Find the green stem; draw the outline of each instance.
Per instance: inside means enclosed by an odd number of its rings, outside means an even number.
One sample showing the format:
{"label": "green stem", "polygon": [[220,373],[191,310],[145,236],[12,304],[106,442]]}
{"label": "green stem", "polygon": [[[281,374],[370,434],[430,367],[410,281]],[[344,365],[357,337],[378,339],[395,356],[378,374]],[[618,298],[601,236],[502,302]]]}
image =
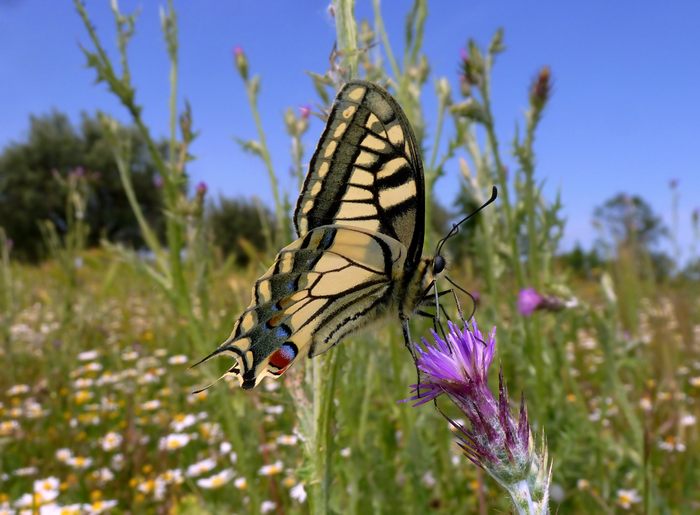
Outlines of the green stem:
{"label": "green stem", "polygon": [[526,135],[523,144],[519,149],[520,162],[525,178],[525,204],[526,210],[529,248],[528,257],[529,277],[534,287],[538,289],[542,287],[542,275],[543,271],[540,246],[541,236],[537,231],[536,210],[537,196],[535,190],[533,148],[535,131],[540,119],[539,111],[532,107],[527,117]]}
{"label": "green stem", "polygon": [[357,76],[357,65],[358,61],[357,42],[357,31],[354,13],[354,0],[333,0],[333,5],[335,9],[336,31],[336,36],[338,49],[342,53],[343,61],[346,65],[351,79]]}
{"label": "green stem", "polygon": [[113,153],[119,174],[121,183],[132,211],[136,219],[145,242],[156,257],[156,261],[160,266],[162,272],[167,273],[168,271],[163,261],[162,250],[157,237],[146,220],[135,193],[128,164],[128,159],[124,156],[119,148],[117,137],[116,133],[111,140],[113,149]]}
{"label": "green stem", "polygon": [[287,242],[290,238],[287,221],[287,214],[282,201],[275,171],[271,159],[257,103],[257,87],[254,81],[246,81],[246,90],[251,111],[258,135],[258,139],[260,144],[260,153],[266,168],[272,191],[275,210],[277,228],[276,243],[282,241]]}
{"label": "green stem", "polygon": [[381,13],[380,0],[373,0],[373,7],[375,18],[375,29],[381,40],[393,74],[397,81],[398,81],[401,76],[401,72],[389,41],[384,25]]}
{"label": "green stem", "polygon": [[177,165],[177,88],[178,66],[176,58],[171,60],[170,77],[170,95],[169,106],[170,118],[169,122],[170,128],[170,137],[169,150],[170,168],[172,173],[179,172]]}
{"label": "green stem", "polygon": [[330,458],[332,446],[331,424],[333,419],[333,398],[339,360],[339,349],[312,360],[313,382],[313,396],[314,444],[311,459],[312,469],[312,480],[310,486],[310,507],[313,514],[324,515],[329,513],[330,487],[332,479]]}

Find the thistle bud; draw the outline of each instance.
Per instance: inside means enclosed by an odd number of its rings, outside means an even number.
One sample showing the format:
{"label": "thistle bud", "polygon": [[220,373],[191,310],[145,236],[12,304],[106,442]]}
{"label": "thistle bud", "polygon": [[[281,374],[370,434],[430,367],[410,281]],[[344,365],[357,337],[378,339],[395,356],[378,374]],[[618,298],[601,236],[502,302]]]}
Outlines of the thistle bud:
{"label": "thistle bud", "polygon": [[307,120],[310,116],[311,112],[311,108],[309,105],[299,106],[299,110],[301,118]]}
{"label": "thistle bud", "polygon": [[550,67],[544,66],[539,72],[532,84],[530,92],[530,99],[531,103],[536,109],[540,110],[545,106],[551,95],[552,83]]}
{"label": "thistle bud", "polygon": [[284,117],[284,121],[288,134],[292,136],[296,136],[296,130],[297,126],[296,121],[296,117],[292,108],[285,109]]}
{"label": "thistle bud", "polygon": [[460,92],[462,96],[466,98],[470,97],[471,93],[471,86],[469,82],[466,77],[462,74],[459,78],[460,86]]}
{"label": "thistle bud", "polygon": [[484,73],[484,61],[478,46],[471,40],[468,45],[469,49],[462,49],[460,53],[461,57],[461,74],[470,86],[480,86],[482,82],[482,77]]}
{"label": "thistle bud", "polygon": [[299,134],[304,134],[308,129],[309,124],[309,120],[311,113],[311,107],[307,105],[299,107],[300,118],[299,118],[297,126]]}
{"label": "thistle bud", "polygon": [[463,116],[473,121],[484,123],[487,119],[487,115],[481,104],[473,98],[469,98],[462,102],[455,104],[451,107],[451,113]]}
{"label": "thistle bud", "polygon": [[446,107],[452,104],[451,93],[451,88],[448,80],[443,77],[437,81],[436,89],[439,99],[443,102]]}
{"label": "thistle bud", "polygon": [[248,62],[242,47],[236,46],[233,51],[234,55],[234,59],[235,65],[240,75],[244,81],[248,81]]}
{"label": "thistle bud", "polygon": [[186,212],[193,216],[198,217],[203,213],[204,203],[204,199],[208,189],[207,184],[202,181],[197,184],[195,191],[195,197],[193,203],[187,203],[186,208]]}
{"label": "thistle bud", "polygon": [[359,36],[359,40],[362,46],[368,48],[374,43],[375,35],[369,23],[365,20],[362,20],[360,27]]}

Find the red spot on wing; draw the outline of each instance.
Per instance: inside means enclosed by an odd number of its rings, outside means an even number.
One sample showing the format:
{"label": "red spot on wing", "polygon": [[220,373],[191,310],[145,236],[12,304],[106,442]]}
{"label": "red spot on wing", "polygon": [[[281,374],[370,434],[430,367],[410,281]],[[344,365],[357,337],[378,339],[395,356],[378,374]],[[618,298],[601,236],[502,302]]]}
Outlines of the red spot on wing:
{"label": "red spot on wing", "polygon": [[283,345],[270,356],[269,365],[279,370],[280,375],[291,363],[295,358],[297,354],[296,346],[287,343]]}

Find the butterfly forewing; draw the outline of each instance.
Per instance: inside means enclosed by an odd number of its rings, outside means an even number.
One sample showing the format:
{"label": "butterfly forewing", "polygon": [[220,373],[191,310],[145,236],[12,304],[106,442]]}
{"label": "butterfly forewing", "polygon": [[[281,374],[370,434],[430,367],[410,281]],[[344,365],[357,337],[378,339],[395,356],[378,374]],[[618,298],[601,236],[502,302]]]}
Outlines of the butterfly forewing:
{"label": "butterfly forewing", "polygon": [[350,330],[377,317],[389,305],[395,283],[393,276],[395,269],[403,269],[407,249],[399,242],[380,234],[343,226],[326,226],[314,229],[280,251],[273,265],[254,285],[252,302],[239,318],[228,340],[222,344],[215,354],[228,353],[237,358],[237,364],[229,372],[239,377],[244,388],[254,387],[265,375],[279,375],[287,369],[298,355],[313,356],[324,352],[334,345]]}
{"label": "butterfly forewing", "polygon": [[310,168],[295,209],[295,225],[300,236],[317,227],[332,224],[350,226],[381,233],[399,241],[408,249],[407,265],[415,266],[421,255],[424,233],[424,186],[422,166],[412,130],[401,108],[389,94],[374,84],[362,81],[354,81],[346,84],[338,94],[325,129],[310,164]]}

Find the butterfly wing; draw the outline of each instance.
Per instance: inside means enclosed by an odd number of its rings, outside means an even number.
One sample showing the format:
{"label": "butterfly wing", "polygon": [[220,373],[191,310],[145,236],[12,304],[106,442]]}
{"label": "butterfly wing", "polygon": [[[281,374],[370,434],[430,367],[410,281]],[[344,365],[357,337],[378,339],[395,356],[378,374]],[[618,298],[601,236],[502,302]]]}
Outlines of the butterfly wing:
{"label": "butterfly wing", "polygon": [[245,389],[254,387],[267,375],[280,376],[299,355],[312,357],[328,350],[351,330],[379,316],[390,305],[396,282],[393,277],[403,269],[406,253],[405,247],[397,240],[361,229],[336,225],[315,228],[280,251],[273,265],[254,285],[252,301],[236,322],[230,337],[213,353],[204,360],[219,354],[226,354],[236,358],[236,363],[227,373],[234,374]]}
{"label": "butterfly wing", "polygon": [[400,106],[385,90],[374,84],[363,81],[353,81],[346,84],[338,94],[325,129],[314,154],[294,214],[295,226],[300,237],[317,227],[334,224],[356,227],[386,235],[402,243],[407,249],[406,265],[414,267],[420,259],[424,236],[424,206],[425,198],[422,162],[412,129]]}

